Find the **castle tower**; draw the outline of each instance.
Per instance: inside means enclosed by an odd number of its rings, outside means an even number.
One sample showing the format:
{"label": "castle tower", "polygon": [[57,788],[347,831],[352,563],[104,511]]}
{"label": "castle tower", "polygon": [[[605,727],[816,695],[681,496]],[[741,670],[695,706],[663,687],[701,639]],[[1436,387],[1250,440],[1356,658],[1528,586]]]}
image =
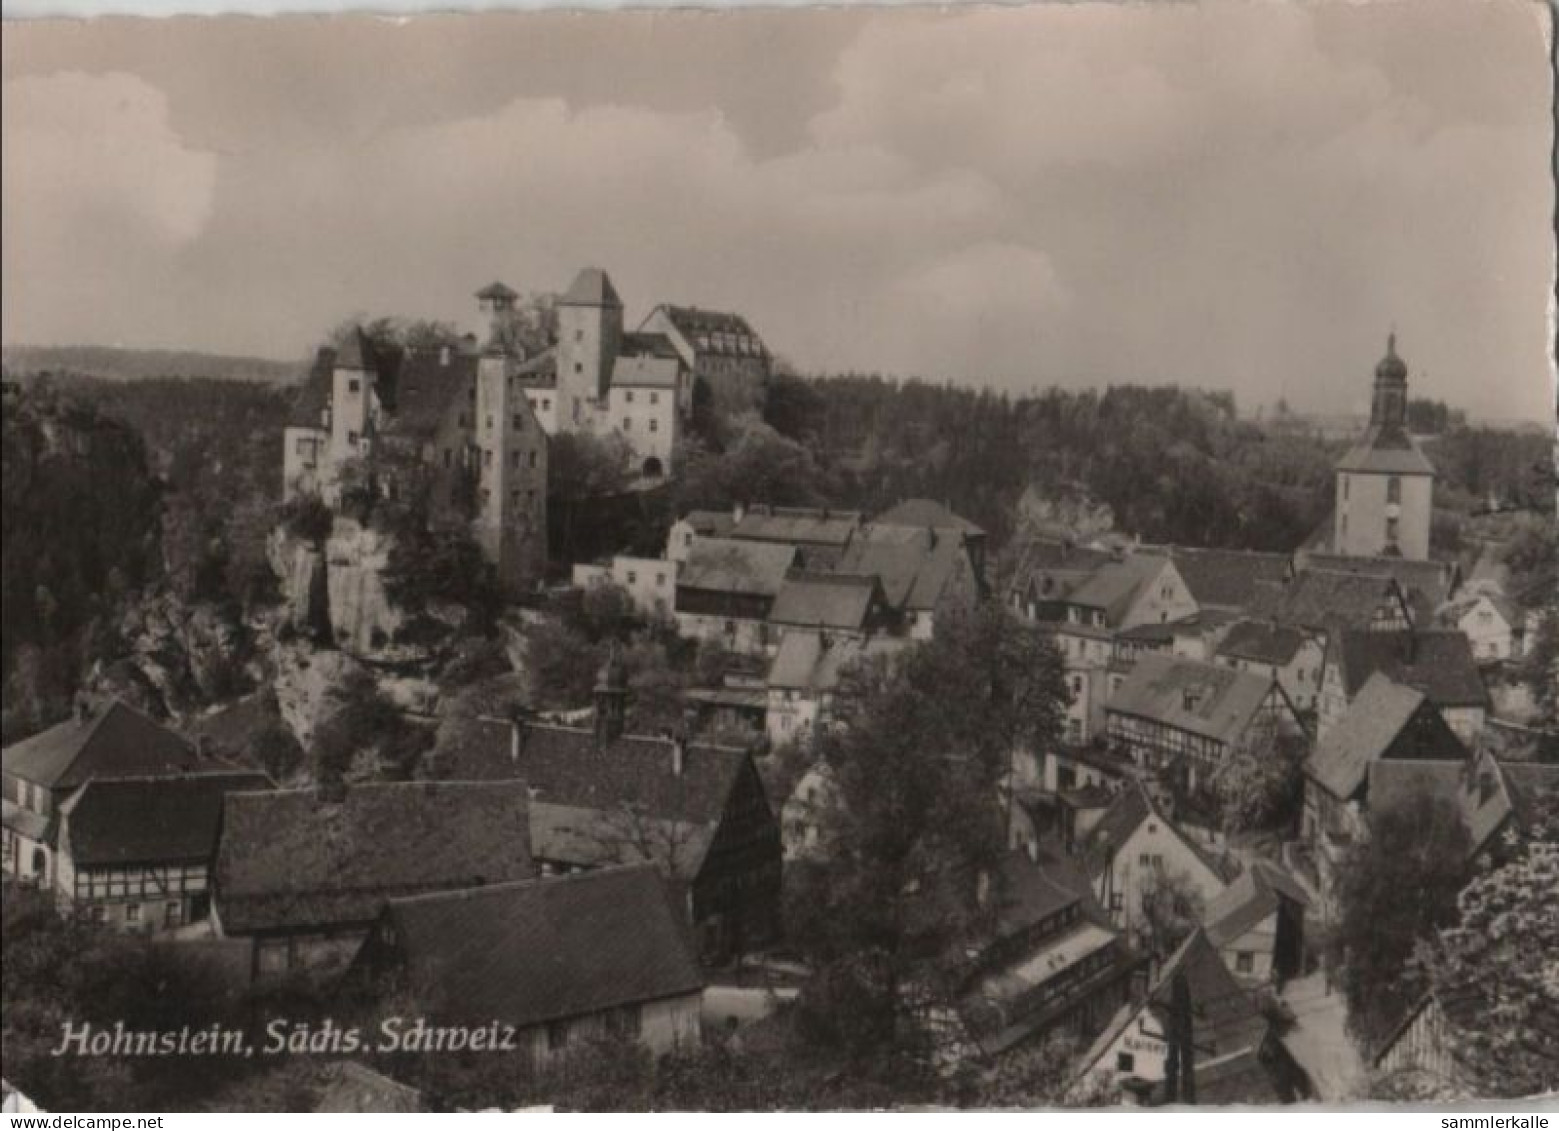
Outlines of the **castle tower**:
{"label": "castle tower", "polygon": [[494,564],[504,591],[512,596],[531,588],[544,576],[547,562],[547,437],[511,371],[511,360],[495,347],[490,347],[478,361],[474,428],[478,457],[477,514],[473,530],[488,560]]}
{"label": "castle tower", "polygon": [[489,317],[489,343],[507,343],[509,327],[515,317],[515,305],[519,294],[501,281],[496,281],[476,292],[480,311]]}
{"label": "castle tower", "polygon": [[1376,367],[1369,426],[1361,440],[1345,454],[1335,467],[1335,513],[1332,548],[1336,553],[1351,556],[1397,556],[1417,560],[1428,560],[1435,469],[1406,428],[1408,366],[1396,353],[1395,334],[1390,335],[1386,355]]}
{"label": "castle tower", "polygon": [[565,430],[591,429],[597,416],[605,416],[597,408],[605,404],[613,367],[619,351],[623,327],[623,306],[607,274],[598,268],[585,268],[558,302],[557,391],[559,399],[558,426]]}
{"label": "castle tower", "polygon": [[360,328],[355,327],[336,352],[331,380],[331,394],[328,413],[328,446],[321,477],[321,492],[326,501],[335,506],[339,501],[339,477],[341,466],[348,461],[369,456],[376,413],[376,373],[372,343]]}

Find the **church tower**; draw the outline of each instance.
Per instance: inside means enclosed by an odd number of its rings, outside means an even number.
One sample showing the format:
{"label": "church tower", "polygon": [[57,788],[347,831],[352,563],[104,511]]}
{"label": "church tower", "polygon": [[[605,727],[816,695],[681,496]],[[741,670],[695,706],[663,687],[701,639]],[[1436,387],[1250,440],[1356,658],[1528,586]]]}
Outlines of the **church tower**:
{"label": "church tower", "polygon": [[602,420],[612,377],[612,368],[619,353],[623,329],[623,305],[607,274],[596,267],[582,270],[557,305],[558,328],[557,363],[558,426],[565,431],[590,430],[599,415]]}
{"label": "church tower", "polygon": [[1370,421],[1364,436],[1345,454],[1335,467],[1335,515],[1332,546],[1334,553],[1359,557],[1397,556],[1414,560],[1428,560],[1435,469],[1406,428],[1408,366],[1396,353],[1395,334],[1390,335],[1386,355],[1376,367]]}

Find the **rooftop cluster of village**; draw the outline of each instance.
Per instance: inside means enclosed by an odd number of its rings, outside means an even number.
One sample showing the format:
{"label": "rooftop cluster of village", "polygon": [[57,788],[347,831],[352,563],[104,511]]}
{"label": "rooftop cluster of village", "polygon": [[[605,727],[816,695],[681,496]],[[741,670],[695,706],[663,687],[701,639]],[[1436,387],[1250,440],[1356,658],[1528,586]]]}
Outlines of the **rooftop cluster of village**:
{"label": "rooftop cluster of village", "polygon": [[[386,352],[362,334],[319,356],[285,433],[287,494],[339,507],[355,466],[396,452],[433,471],[446,498],[473,490],[472,532],[511,596],[538,593],[549,573],[577,594],[614,590],[641,616],[732,657],[716,683],[681,690],[684,726],[634,734],[626,669],[613,651],[574,712],[477,714],[442,732],[416,780],[279,782],[237,756],[242,715],[162,724],[120,701],[82,701],[75,717],[4,750],[5,872],[94,923],[219,950],[246,987],[306,975],[348,994],[386,971],[437,990],[428,1007],[443,1023],[502,1023],[540,1065],[605,1036],[668,1052],[714,1029],[760,1033],[809,974],[788,950],[783,898],[789,872],[833,852],[840,794],[829,752],[870,691],[862,670],[891,671],[955,620],[995,606],[1054,644],[1064,682],[1063,719],[1050,742],[1018,745],[990,807],[1000,810],[1005,843],[998,868],[970,879],[992,918],[934,1004],[939,1069],[985,1071],[1046,1049],[1065,1094],[1131,1102],[1277,1103],[1343,1094],[1379,1073],[1451,1077],[1457,1051],[1444,1018],[1465,1004],[1421,996],[1382,1038],[1339,1067],[1343,1011],[1321,962],[1354,851],[1380,813],[1419,797],[1455,812],[1467,861],[1498,859],[1559,788],[1559,767],[1537,757],[1544,736],[1504,719],[1483,672],[1518,658],[1539,623],[1499,582],[1429,558],[1434,469],[1406,428],[1407,370],[1392,344],[1375,372],[1369,428],[1336,466],[1333,522],[1292,554],[1148,544],[1107,529],[1027,528],[1000,570],[985,532],[937,501],[910,498],[876,513],[747,504],[676,515],[661,552],[560,564],[547,554],[548,447],[564,432],[614,437],[638,484],[672,478],[700,382],[727,405],[762,394],[771,354],[743,317],[662,304],[633,332],[610,278],[591,268],[562,295],[553,345],[525,357],[501,332],[518,296],[500,283],[479,292],[493,325],[488,341]],[[1213,798],[1234,765],[1254,766],[1256,818],[1237,828]],[[361,1090],[413,1098],[351,1057],[341,1071]],[[749,1013],[727,1005],[754,968],[771,978]],[[765,762],[783,752],[800,763],[776,796]]]}

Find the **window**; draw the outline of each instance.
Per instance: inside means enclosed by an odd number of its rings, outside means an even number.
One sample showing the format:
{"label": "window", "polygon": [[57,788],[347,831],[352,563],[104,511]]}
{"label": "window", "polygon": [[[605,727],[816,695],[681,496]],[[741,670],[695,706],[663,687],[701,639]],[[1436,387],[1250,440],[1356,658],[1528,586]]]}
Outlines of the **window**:
{"label": "window", "polygon": [[1247,951],[1240,951],[1236,953],[1236,961],[1235,968],[1237,973],[1244,974],[1249,974],[1254,972],[1254,956],[1253,952]]}
{"label": "window", "polygon": [[666,574],[662,572],[656,574],[656,579],[655,584],[659,587],[663,587],[666,583]]}
{"label": "window", "polygon": [[95,924],[103,924],[106,920],[106,910],[101,904],[90,907],[90,920]]}
{"label": "window", "polygon": [[658,393],[653,391],[649,393],[649,403],[653,406],[659,404]]}
{"label": "window", "polygon": [[574,340],[581,343],[584,339],[584,333],[583,329],[575,329],[575,336]]}
{"label": "window", "polygon": [[348,380],[348,391],[351,393],[358,393],[360,390],[360,380],[353,378]]}
{"label": "window", "polygon": [[658,427],[659,421],[655,418],[651,418],[648,423],[649,431],[653,433],[658,432]]}
{"label": "window", "polygon": [[1399,535],[1399,519],[1395,516],[1388,516],[1386,523],[1386,538],[1387,542],[1393,544],[1397,542]]}
{"label": "window", "polygon": [[630,417],[624,417],[622,424],[623,431],[631,431],[632,421]]}
{"label": "window", "polygon": [[515,413],[512,417],[512,428],[516,431],[520,431],[524,429],[525,425],[525,421],[524,414],[520,413]]}
{"label": "window", "polygon": [[182,922],[182,904],[177,901],[169,901],[165,907],[165,925],[170,928],[179,926]]}
{"label": "window", "polygon": [[1122,910],[1123,906],[1123,893],[1114,893],[1110,895],[1109,906],[1109,910],[1113,912],[1118,912]]}
{"label": "window", "polygon": [[636,571],[631,570],[627,572],[627,582],[629,585],[633,585],[637,583],[637,576]]}
{"label": "window", "polygon": [[560,1020],[551,1022],[547,1025],[547,1044],[549,1051],[558,1051],[567,1047],[569,1039],[569,1025],[567,1021]]}
{"label": "window", "polygon": [[1400,478],[1396,476],[1388,477],[1387,488],[1387,500],[1388,504],[1399,504],[1401,501],[1401,482]]}
{"label": "window", "polygon": [[452,460],[453,454],[451,449],[447,447],[442,451],[443,464],[446,469],[452,466]]}
{"label": "window", "polygon": [[353,431],[348,431],[347,436],[347,443],[350,445],[355,446],[358,442],[359,437],[357,432]]}
{"label": "window", "polygon": [[528,460],[528,466],[533,469],[537,467],[538,463],[538,453],[534,450],[529,453]]}
{"label": "window", "polygon": [[581,362],[576,361],[574,364],[574,372],[577,374],[581,374],[583,371],[583,367]]}
{"label": "window", "polygon": [[483,462],[485,466],[491,466],[493,462],[493,452],[490,448],[483,451]]}
{"label": "window", "polygon": [[494,421],[492,414],[488,414],[485,419],[485,427],[489,430],[493,428]]}
{"label": "window", "polygon": [[544,411],[550,411],[551,407],[551,398],[542,398],[542,407]]}
{"label": "window", "polygon": [[1117,1053],[1117,1059],[1116,1063],[1117,1071],[1125,1073],[1132,1073],[1134,1070],[1134,1054],[1126,1052]]}
{"label": "window", "polygon": [[515,451],[510,453],[510,466],[514,468],[519,468],[521,452]]}
{"label": "window", "polygon": [[125,912],[126,923],[135,924],[141,922],[141,905],[136,903],[131,903],[126,905]]}
{"label": "window", "polygon": [[1162,854],[1150,854],[1144,853],[1139,855],[1139,866],[1145,869],[1161,869],[1163,865]]}
{"label": "window", "polygon": [[634,392],[631,390],[625,390],[625,402],[630,404],[634,402]]}

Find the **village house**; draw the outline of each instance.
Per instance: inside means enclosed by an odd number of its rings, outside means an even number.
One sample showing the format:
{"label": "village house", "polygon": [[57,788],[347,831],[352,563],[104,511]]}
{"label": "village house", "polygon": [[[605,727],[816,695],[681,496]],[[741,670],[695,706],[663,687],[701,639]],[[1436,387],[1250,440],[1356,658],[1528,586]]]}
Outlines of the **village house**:
{"label": "village house", "polygon": [[1160,883],[1170,878],[1196,894],[1206,907],[1222,892],[1236,875],[1235,865],[1182,829],[1170,818],[1145,783],[1133,780],[1114,797],[1109,807],[1075,847],[1083,859],[1094,895],[1116,925],[1134,934],[1146,928],[1144,897],[1155,891]]}
{"label": "village house", "polygon": [[1133,553],[1121,560],[1109,562],[1101,566],[1058,601],[1064,615],[1060,619],[1071,623],[1106,628],[1118,633],[1138,625],[1179,620],[1198,612],[1198,605],[1170,557],[1144,553]]}
{"label": "village house", "polygon": [[1306,960],[1304,925],[1311,898],[1293,877],[1268,860],[1256,860],[1206,905],[1202,917],[1209,942],[1217,949],[1231,972],[1244,986],[1279,986],[1303,972]]}
{"label": "village house", "polygon": [[1461,569],[1456,561],[1417,560],[1400,557],[1347,557],[1302,549],[1295,555],[1296,569],[1313,569],[1395,580],[1409,606],[1413,623],[1423,627],[1431,625],[1445,604],[1456,597],[1461,588]]}
{"label": "village house", "polygon": [[719,642],[733,651],[763,655],[772,643],[768,622],[769,614],[792,569],[797,563],[797,550],[793,545],[723,538],[702,538],[694,542],[677,575],[675,613],[679,633],[685,637]]}
{"label": "village house", "polygon": [[853,664],[881,659],[885,661],[902,650],[908,642],[897,638],[877,636],[866,639],[857,636],[793,629],[783,634],[765,678],[767,705],[765,729],[769,739],[776,746],[793,741],[807,745],[833,724],[835,701],[843,677]]}
{"label": "village house", "polygon": [[315,495],[337,508],[354,466],[372,470],[384,490],[394,495],[412,465],[430,471],[431,513],[441,523],[466,523],[508,592],[517,593],[535,584],[546,571],[548,442],[546,432],[523,392],[516,361],[493,343],[481,350],[461,345],[400,348],[373,340],[355,328],[338,348],[322,349],[297,398],[284,433],[284,497]]}
{"label": "village house", "polygon": [[1242,671],[1276,681],[1299,712],[1312,715],[1317,709],[1325,652],[1325,635],[1297,627],[1279,624],[1273,621],[1244,620],[1230,627],[1218,647],[1216,657],[1221,662]]}
{"label": "village house", "polygon": [[1024,543],[1008,584],[1006,599],[1012,609],[1030,622],[1057,622],[1065,619],[1064,597],[1096,570],[1113,560],[1111,552],[1082,545],[1070,538],[1030,538]]}
{"label": "village house", "polygon": [[353,966],[350,978],[390,987],[436,986],[436,994],[425,1006],[430,1024],[512,1027],[514,1041],[535,1068],[599,1039],[636,1042],[657,1055],[697,1045],[705,981],[684,920],[663,875],[652,865],[612,867],[572,876],[496,884],[388,900]]}
{"label": "village house", "polygon": [[958,1007],[966,1037],[985,1058],[999,1057],[1064,1033],[1082,1041],[1090,1037],[1128,1000],[1132,981],[1143,962],[1095,902],[1087,882],[1070,859],[1032,845],[1028,849],[1005,853],[987,888],[991,912],[989,927],[971,947]]}
{"label": "village house", "polygon": [[1370,676],[1381,671],[1395,682],[1420,690],[1439,711],[1465,744],[1474,745],[1488,717],[1489,696],[1467,637],[1459,631],[1436,629],[1384,633],[1344,630],[1330,636],[1325,657],[1319,698],[1318,733],[1325,734],[1341,717]]}
{"label": "village house", "polygon": [[604,565],[578,563],[573,566],[571,582],[574,588],[583,590],[595,585],[611,584],[621,588],[630,597],[634,611],[640,616],[655,621],[670,619],[674,613],[679,564],[670,560],[617,555]]}
{"label": "village house", "polygon": [[917,498],[905,500],[876,516],[871,525],[880,529],[886,528],[933,531],[942,536],[954,538],[963,546],[982,590],[985,584],[989,545],[987,533],[976,524],[954,513],[949,507],[931,500]]}
{"label": "village house", "polygon": [[1525,614],[1513,601],[1499,593],[1484,591],[1466,601],[1455,613],[1455,627],[1468,638],[1474,656],[1481,664],[1518,659],[1523,655],[1526,621]]}
{"label": "village house", "polygon": [[1330,634],[1344,628],[1388,632],[1401,631],[1414,626],[1413,610],[1401,585],[1392,577],[1333,569],[1302,568],[1285,588],[1264,588],[1253,612],[1252,618],[1317,633]]}
{"label": "village house", "polygon": [[1236,620],[1235,614],[1215,609],[1203,609],[1177,620],[1165,622],[1145,622],[1115,633],[1111,669],[1124,674],[1139,655],[1151,651],[1201,661],[1212,661],[1219,645]]}
{"label": "village house", "polygon": [[1170,772],[1192,793],[1240,749],[1260,754],[1278,743],[1304,741],[1305,729],[1292,704],[1277,681],[1227,667],[1158,654],[1144,654],[1105,705],[1108,739],[1140,764],[1157,772]]}
{"label": "village house", "polygon": [[734,313],[705,310],[696,307],[662,304],[655,307],[640,326],[640,332],[663,334],[671,343],[697,386],[708,387],[715,412],[726,417],[755,412],[761,415],[767,401],[767,387],[771,376],[772,358],[763,341],[743,316]]}
{"label": "village house", "polygon": [[545,875],[646,861],[655,862],[678,889],[704,956],[714,960],[773,939],[779,931],[782,854],[780,827],[748,750],[668,737],[625,734],[627,692],[619,665],[608,664],[598,687],[594,730],[516,720],[476,720],[459,738],[436,749],[430,776],[460,780],[523,779],[529,788],[532,855]]}
{"label": "village house", "polygon": [[537,872],[531,856],[527,788],[522,780],[474,782],[414,782],[319,786],[307,789],[227,794],[225,801],[213,896],[213,920],[221,936],[249,942],[251,976],[265,980],[300,970],[328,974],[348,964],[389,898],[532,878]]}
{"label": "village house", "polygon": [[849,637],[862,640],[889,627],[889,613],[881,584],[875,576],[844,573],[793,570],[788,573],[768,615],[769,639],[779,644],[792,632],[823,633],[831,637]]}
{"label": "village house", "polygon": [[195,745],[117,698],[98,704],[85,695],[77,697],[73,717],[0,751],[0,779],[3,783],[0,824],[3,835],[3,869],[5,876],[47,888],[56,887],[56,854],[60,809],[66,800],[94,777],[154,777],[214,768]]}
{"label": "village house", "polygon": [[1469,752],[1431,701],[1418,690],[1393,682],[1387,675],[1378,672],[1371,675],[1337,723],[1321,735],[1304,767],[1306,782],[1301,831],[1315,867],[1320,891],[1327,897],[1334,887],[1340,864],[1348,849],[1366,834],[1371,766],[1385,759],[1403,759],[1415,762],[1442,761],[1456,768],[1466,763]]}
{"label": "village house", "polygon": [[1227,614],[1235,619],[1249,612],[1267,589],[1284,587],[1292,580],[1294,569],[1292,558],[1286,554],[1237,549],[1142,545],[1141,552],[1166,556],[1172,561],[1199,609]]}
{"label": "village house", "polygon": [[1195,930],[1166,962],[1145,996],[1122,1007],[1080,1060],[1079,1090],[1116,1084],[1151,1105],[1164,1101],[1175,983],[1182,978],[1192,1011],[1190,1055],[1198,1104],[1274,1104],[1295,1102],[1308,1096],[1310,1084],[1260,1008],[1256,996],[1239,984],[1203,931]]}
{"label": "village house", "polygon": [[60,908],[86,915],[90,920],[127,931],[162,932],[205,923],[210,914],[212,869],[216,858],[224,797],[231,792],[269,789],[273,783],[264,775],[253,771],[208,770],[152,777],[91,777],[61,804],[54,889]]}
{"label": "village house", "polygon": [[860,528],[845,548],[837,568],[842,573],[873,576],[879,580],[886,605],[897,626],[897,632],[919,642],[933,639],[937,619],[951,612],[972,608],[981,596],[982,587],[966,532],[925,527],[870,524]]}

